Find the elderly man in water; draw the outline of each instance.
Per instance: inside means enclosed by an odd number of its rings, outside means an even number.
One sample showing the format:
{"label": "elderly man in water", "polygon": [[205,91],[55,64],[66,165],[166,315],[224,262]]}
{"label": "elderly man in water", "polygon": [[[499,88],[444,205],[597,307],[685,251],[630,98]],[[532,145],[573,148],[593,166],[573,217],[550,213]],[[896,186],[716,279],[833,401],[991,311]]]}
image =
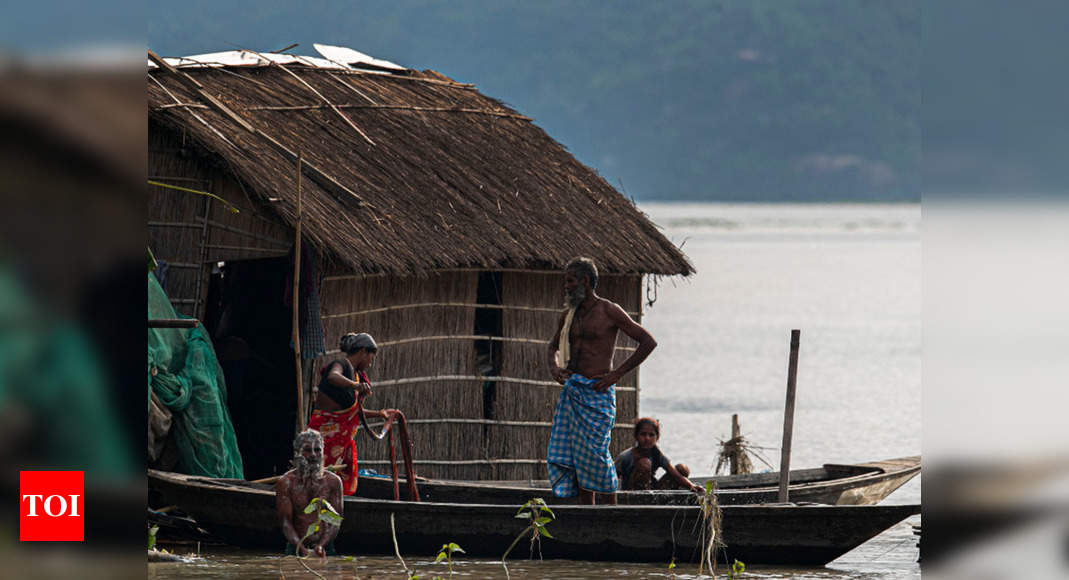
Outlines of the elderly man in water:
{"label": "elderly man in water", "polygon": [[[552,377],[564,386],[554,413],[552,430],[547,453],[547,467],[554,493],[558,497],[578,497],[581,504],[594,504],[594,492],[609,494],[608,502],[615,505],[618,482],[615,465],[609,449],[616,408],[614,386],[623,376],[643,362],[656,346],[656,340],[617,304],[598,295],[595,290],[598,282],[597,268],[589,258],[576,258],[566,266],[564,276],[565,310],[561,314],[556,333],[548,344],[547,357],[548,369]],[[636,349],[618,368],[611,368],[617,336],[621,331],[639,343]]]}
{"label": "elderly man in water", "polygon": [[310,525],[318,521],[318,509],[309,514],[304,511],[307,505],[316,497],[328,502],[340,516],[343,511],[342,481],[339,476],[323,468],[323,438],[318,431],[308,429],[298,434],[294,442],[294,467],[282,476],[275,486],[277,512],[287,544],[287,553],[304,557],[311,552],[321,557],[333,552],[333,541],[340,527],[320,521],[320,530],[301,540]]}

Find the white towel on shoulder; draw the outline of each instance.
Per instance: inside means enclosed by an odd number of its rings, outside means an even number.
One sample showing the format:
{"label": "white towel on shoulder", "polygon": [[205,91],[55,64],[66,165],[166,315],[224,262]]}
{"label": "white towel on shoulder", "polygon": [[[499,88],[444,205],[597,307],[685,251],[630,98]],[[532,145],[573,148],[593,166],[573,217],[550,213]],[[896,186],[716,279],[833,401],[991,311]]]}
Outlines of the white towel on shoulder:
{"label": "white towel on shoulder", "polygon": [[557,354],[557,365],[562,368],[567,368],[570,361],[570,354],[569,331],[577,308],[571,307],[566,314],[559,339],[559,346]]}

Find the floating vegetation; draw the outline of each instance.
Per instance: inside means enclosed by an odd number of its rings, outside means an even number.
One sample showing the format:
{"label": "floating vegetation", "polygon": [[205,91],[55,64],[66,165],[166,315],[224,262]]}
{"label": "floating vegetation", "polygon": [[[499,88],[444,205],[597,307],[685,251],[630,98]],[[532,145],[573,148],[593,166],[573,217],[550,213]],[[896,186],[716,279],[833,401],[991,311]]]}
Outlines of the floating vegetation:
{"label": "floating vegetation", "polygon": [[[314,497],[303,510],[305,514],[310,514],[318,510],[317,517],[315,521],[309,525],[304,536],[300,539],[296,548],[296,557],[298,562],[307,570],[323,580],[324,577],[306,564],[305,561],[309,556],[300,556],[301,548],[306,540],[314,534],[320,531],[322,524],[331,526],[340,527],[344,517],[334,509],[329,502],[319,497]],[[280,575],[282,574],[280,560]]]}
{"label": "floating vegetation", "polygon": [[726,546],[721,539],[721,527],[722,513],[715,494],[715,483],[710,480],[705,483],[705,493],[699,497],[699,504],[702,516],[699,544],[701,548],[701,556],[698,574],[700,578],[707,566],[710,574],[715,578],[716,550]]}
{"label": "floating vegetation", "polygon": [[449,576],[451,579],[453,575],[452,560],[452,555],[456,552],[465,553],[463,549],[458,544],[450,542],[442,545],[442,547],[437,555],[435,562],[438,563],[446,559],[449,571]]}
{"label": "floating vegetation", "polygon": [[555,515],[546,504],[542,498],[535,498],[525,503],[516,514],[516,518],[529,520],[530,524],[515,539],[502,556],[502,564],[506,573],[506,577],[510,578],[509,571],[507,567],[506,560],[509,554],[516,545],[529,531],[530,535],[530,540],[531,558],[537,546],[538,552],[541,560],[540,540],[541,536],[552,538],[551,534],[546,530],[545,525],[555,519]]}

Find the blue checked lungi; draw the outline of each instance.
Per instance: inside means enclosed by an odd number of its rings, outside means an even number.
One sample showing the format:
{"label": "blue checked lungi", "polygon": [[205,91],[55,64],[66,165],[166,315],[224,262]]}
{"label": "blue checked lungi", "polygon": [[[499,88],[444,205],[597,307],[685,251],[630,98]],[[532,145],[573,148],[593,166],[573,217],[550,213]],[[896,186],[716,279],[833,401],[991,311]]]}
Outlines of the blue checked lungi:
{"label": "blue checked lungi", "polygon": [[575,497],[578,493],[578,488],[595,492],[610,493],[617,491],[618,481],[613,460],[609,450],[612,428],[615,422],[616,405],[614,388],[610,387],[603,393],[596,392],[591,386],[598,381],[578,374],[572,374],[566,381],[555,410],[547,455],[548,474],[556,497]]}

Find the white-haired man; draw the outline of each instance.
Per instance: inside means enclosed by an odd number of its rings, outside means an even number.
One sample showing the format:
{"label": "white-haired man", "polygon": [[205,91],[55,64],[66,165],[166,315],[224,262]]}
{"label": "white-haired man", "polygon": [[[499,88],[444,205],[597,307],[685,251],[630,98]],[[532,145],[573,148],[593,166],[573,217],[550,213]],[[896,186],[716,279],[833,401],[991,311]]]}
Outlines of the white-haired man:
{"label": "white-haired man", "polygon": [[339,515],[343,515],[342,479],[323,468],[323,439],[318,431],[308,429],[298,434],[294,442],[294,467],[281,477],[275,486],[277,511],[283,533],[287,542],[287,552],[303,557],[311,553],[321,557],[333,552],[333,541],[339,530],[338,526],[322,522],[318,531],[301,541],[309,526],[318,520],[318,509],[307,515],[304,510],[313,499],[320,498],[328,503]]}

